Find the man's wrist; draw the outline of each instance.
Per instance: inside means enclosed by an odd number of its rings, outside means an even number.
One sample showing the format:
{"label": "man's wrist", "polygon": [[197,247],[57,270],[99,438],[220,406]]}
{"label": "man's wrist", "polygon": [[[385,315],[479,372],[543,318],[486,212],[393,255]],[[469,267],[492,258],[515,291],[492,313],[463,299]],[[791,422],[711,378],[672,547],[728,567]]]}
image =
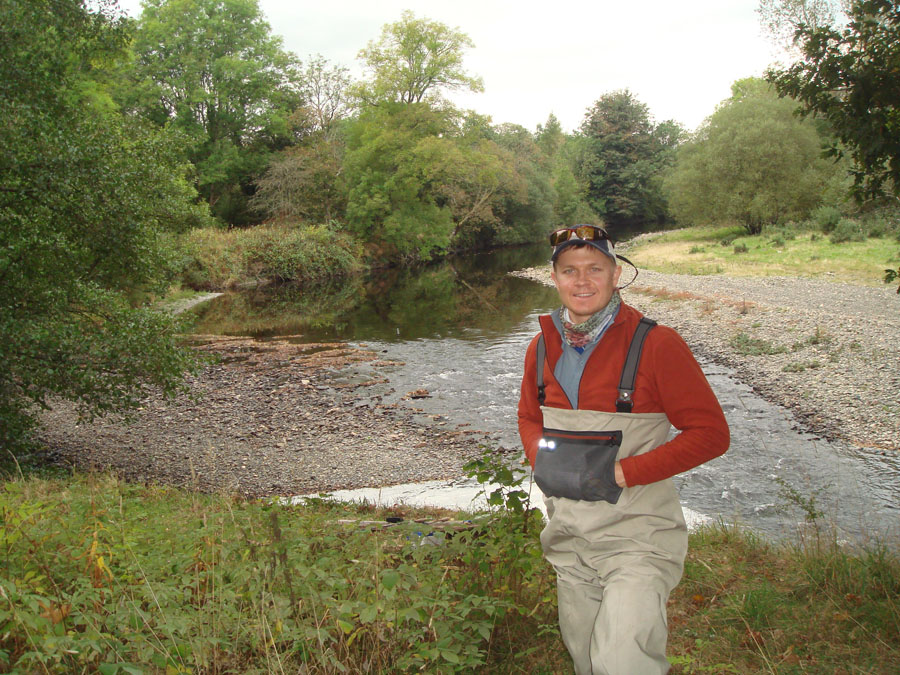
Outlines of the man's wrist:
{"label": "man's wrist", "polygon": [[615,481],[618,486],[623,488],[627,487],[624,475],[620,462],[616,461],[614,468],[614,473]]}

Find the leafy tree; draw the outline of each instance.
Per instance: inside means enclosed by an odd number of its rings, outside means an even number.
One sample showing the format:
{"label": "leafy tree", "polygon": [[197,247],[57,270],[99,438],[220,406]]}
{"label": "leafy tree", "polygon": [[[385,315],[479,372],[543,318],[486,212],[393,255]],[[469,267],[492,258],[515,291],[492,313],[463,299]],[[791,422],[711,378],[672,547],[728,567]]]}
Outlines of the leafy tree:
{"label": "leafy tree", "polygon": [[566,136],[559,121],[552,112],[548,117],[547,121],[543,125],[539,124],[535,134],[535,141],[547,157],[554,158],[561,150],[566,140]]}
{"label": "leafy tree", "polygon": [[666,163],[669,155],[656,133],[647,106],[639,101],[627,89],[603,95],[587,112],[580,131],[584,139],[580,172],[587,185],[587,198],[590,205],[611,227],[657,221],[664,217],[665,211],[658,182],[654,178]]}
{"label": "leafy tree", "polygon": [[551,181],[552,164],[550,159],[544,154],[531,133],[520,125],[501,124],[495,130],[497,144],[511,154],[515,180],[509,182],[508,186],[501,196],[503,202],[496,208],[501,222],[495,229],[494,244],[513,244],[537,241],[544,237],[555,217],[553,207],[556,196]]}
{"label": "leafy tree", "polygon": [[849,0],[760,0],[757,12],[762,29],[772,42],[788,52],[793,51],[795,34],[800,25],[814,30],[833,25],[843,13],[843,7],[849,4]]}
{"label": "leafy tree", "polygon": [[190,159],[197,168],[199,190],[215,214],[232,223],[243,223],[251,216],[246,211],[246,198],[251,193],[253,180],[265,169],[270,153],[291,143],[290,113],[300,106],[298,59],[282,49],[282,38],[272,35],[256,0],[145,0],[134,42],[136,56],[133,85],[126,97],[130,108],[160,124],[170,123],[191,138]]}
{"label": "leafy tree", "polygon": [[[300,93],[304,104],[294,113],[295,119],[295,127],[311,133],[319,133],[325,135],[329,141],[333,140],[340,122],[351,114],[354,109],[350,94],[351,82],[348,69],[342,66],[329,66],[328,61],[321,56],[316,56],[308,61],[302,73]],[[297,115],[303,116],[301,120],[296,120]]]}
{"label": "leafy tree", "polygon": [[110,111],[108,98],[91,78],[93,66],[120,55],[129,38],[127,22],[116,17],[107,6],[90,12],[80,0],[5,0],[0,7],[0,145],[5,149],[0,164],[0,363],[0,447],[23,447],[35,422],[34,405],[45,406],[52,395],[74,400],[86,415],[135,406],[147,386],[158,386],[171,395],[178,390],[181,374],[194,363],[189,351],[176,340],[174,319],[128,301],[136,289],[154,289],[166,284],[170,256],[166,243],[166,230],[204,224],[206,211],[192,203],[195,197],[171,135],[125,120]]}
{"label": "leafy tree", "polygon": [[483,91],[482,79],[468,74],[463,67],[464,50],[474,46],[470,38],[457,29],[452,29],[441,23],[422,18],[418,19],[408,10],[403,12],[401,20],[384,26],[379,42],[370,42],[367,47],[359,52],[359,58],[363,60],[372,77],[371,81],[363,85],[359,91],[361,98],[369,103],[384,101],[407,103],[416,103],[439,98],[443,90],[466,89],[476,91]]}
{"label": "leafy tree", "polygon": [[825,117],[837,137],[830,143],[829,155],[837,158],[849,153],[853,162],[854,192],[859,199],[873,198],[889,192],[900,195],[900,9],[896,0],[866,0],[853,3],[849,10],[849,23],[845,28],[799,25],[795,36],[802,52],[802,59],[784,70],[771,70],[766,74],[781,96],[790,96],[799,101],[801,114]]}
{"label": "leafy tree", "polygon": [[451,141],[440,136],[453,130],[447,114],[433,109],[424,103],[386,103],[366,109],[349,127],[344,168],[348,186],[347,226],[364,240],[372,243],[371,251],[375,257],[391,260],[402,259],[426,259],[449,248],[453,227],[452,210],[439,198],[433,162],[441,158],[436,146],[450,147]]}
{"label": "leafy tree", "polygon": [[708,222],[736,222],[745,226],[750,233],[758,233],[766,224],[803,219],[818,205],[837,169],[821,157],[821,140],[813,125],[797,118],[793,113],[795,105],[792,101],[780,99],[764,81],[752,78],[737,82],[733,87],[734,96],[720,105],[693,139],[678,148],[675,163],[664,183],[671,210],[679,221],[692,224]]}

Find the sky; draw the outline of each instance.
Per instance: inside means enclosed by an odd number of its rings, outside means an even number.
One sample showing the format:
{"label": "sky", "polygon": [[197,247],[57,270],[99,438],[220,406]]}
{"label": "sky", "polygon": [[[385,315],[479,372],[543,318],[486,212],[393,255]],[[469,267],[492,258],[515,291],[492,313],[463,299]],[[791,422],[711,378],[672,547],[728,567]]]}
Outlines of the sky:
{"label": "sky", "polygon": [[[458,106],[490,116],[495,124],[514,123],[533,131],[553,113],[568,133],[579,128],[588,109],[605,93],[626,89],[648,107],[655,122],[673,119],[692,131],[715,110],[716,105],[730,95],[730,83],[745,77],[762,75],[768,65],[776,60],[776,51],[762,35],[756,11],[760,0],[560,0],[540,2],[526,0],[258,0],[273,32],[283,37],[284,47],[302,59],[319,54],[332,63],[348,67],[355,79],[365,74],[357,53],[371,41],[377,41],[385,24],[398,21],[404,10],[463,31],[472,39],[476,47],[467,51],[464,63],[468,73],[483,78],[484,93],[460,92],[448,96]],[[136,17],[140,12],[140,0],[118,0],[123,10]]]}

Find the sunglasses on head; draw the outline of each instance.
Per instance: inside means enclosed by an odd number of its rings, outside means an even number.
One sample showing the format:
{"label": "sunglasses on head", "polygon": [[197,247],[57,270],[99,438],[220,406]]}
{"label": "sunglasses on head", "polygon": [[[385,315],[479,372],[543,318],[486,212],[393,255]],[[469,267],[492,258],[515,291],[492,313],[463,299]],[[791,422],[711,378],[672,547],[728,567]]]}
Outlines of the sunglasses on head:
{"label": "sunglasses on head", "polygon": [[575,238],[587,241],[594,241],[611,240],[611,238],[604,228],[598,226],[588,225],[580,225],[575,227],[559,229],[551,233],[549,238],[551,246],[557,246],[562,243],[571,239]]}

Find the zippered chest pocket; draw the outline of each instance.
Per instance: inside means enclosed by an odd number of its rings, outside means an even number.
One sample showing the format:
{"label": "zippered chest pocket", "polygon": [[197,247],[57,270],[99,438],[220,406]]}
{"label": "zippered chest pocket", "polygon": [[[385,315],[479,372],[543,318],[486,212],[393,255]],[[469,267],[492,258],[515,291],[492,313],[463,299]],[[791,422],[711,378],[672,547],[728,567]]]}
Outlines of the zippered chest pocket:
{"label": "zippered chest pocket", "polygon": [[622,431],[573,431],[554,429],[544,427],[535,462],[534,479],[544,494],[548,496],[588,501],[605,501],[616,504],[623,489],[616,484],[614,470],[617,454],[622,442]]}

